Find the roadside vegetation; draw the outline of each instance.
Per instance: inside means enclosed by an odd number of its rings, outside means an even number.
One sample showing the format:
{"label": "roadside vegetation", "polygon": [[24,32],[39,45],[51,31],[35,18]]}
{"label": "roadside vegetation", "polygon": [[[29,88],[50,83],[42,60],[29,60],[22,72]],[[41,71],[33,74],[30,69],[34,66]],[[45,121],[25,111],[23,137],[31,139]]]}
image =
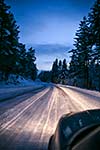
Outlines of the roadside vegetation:
{"label": "roadside vegetation", "polygon": [[67,84],[83,88],[91,89],[100,91],[100,0],[96,0],[95,4],[94,5],[91,9],[87,17],[85,16],[84,16],[82,21],[80,22],[78,30],[76,32],[74,40],[73,49],[68,52],[71,54],[71,61],[68,63],[67,64],[65,58],[63,61],[56,59],[53,64],[51,74],[51,80],[54,84],[55,83]]}
{"label": "roadside vegetation", "polygon": [[69,78],[72,83],[72,85],[78,86],[84,88],[99,90],[100,92],[100,0],[96,0],[95,4],[94,5],[91,9],[87,17],[83,17],[83,20],[80,22],[78,30],[76,31],[76,35],[74,41],[74,48],[69,52],[72,53],[71,60],[70,64],[69,69],[70,78]]}
{"label": "roadside vegetation", "polygon": [[30,79],[35,80],[37,75],[37,70],[35,62],[36,58],[35,55],[35,51],[31,46],[30,48],[26,50],[26,45],[22,43],[19,42],[19,27],[16,22],[13,15],[10,10],[10,6],[7,6],[4,1],[5,0],[0,0],[0,81],[7,81],[11,75],[12,73],[13,75],[11,76],[15,79],[13,80],[17,80],[17,79],[19,75],[26,78]]}
{"label": "roadside vegetation", "polygon": [[[70,62],[66,62],[66,58],[63,60],[57,60],[59,59],[54,60],[51,71],[42,71],[38,76],[38,77],[41,81],[48,82],[52,82],[58,84],[65,84],[76,86],[83,88],[91,89],[100,91],[100,0],[96,0],[93,6],[87,16],[84,16],[82,21],[80,21],[79,27],[75,35],[73,47],[69,52],[71,54],[71,58]],[[13,15],[10,10],[10,7],[5,4],[4,0],[1,0],[0,3],[0,81],[8,81],[9,77],[12,75],[16,76],[14,78],[16,81],[18,77],[21,76],[27,79],[30,79],[35,80],[37,77],[37,69],[35,61],[36,61],[35,53],[35,49],[31,47],[27,50],[25,44],[19,42],[19,27],[16,22]]]}

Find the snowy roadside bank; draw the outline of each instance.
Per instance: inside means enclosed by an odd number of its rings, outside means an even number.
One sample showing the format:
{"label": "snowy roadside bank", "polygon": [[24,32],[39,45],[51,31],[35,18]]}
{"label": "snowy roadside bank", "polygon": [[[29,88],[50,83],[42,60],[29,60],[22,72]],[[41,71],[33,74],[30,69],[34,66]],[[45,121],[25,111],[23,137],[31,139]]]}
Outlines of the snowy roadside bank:
{"label": "snowy roadside bank", "polygon": [[26,93],[36,90],[37,90],[42,88],[46,85],[40,82],[33,82],[33,83],[25,85],[19,84],[21,85],[15,85],[17,86],[13,85],[4,85],[0,86],[0,101],[2,101],[13,98],[17,96],[19,96],[25,93]]}

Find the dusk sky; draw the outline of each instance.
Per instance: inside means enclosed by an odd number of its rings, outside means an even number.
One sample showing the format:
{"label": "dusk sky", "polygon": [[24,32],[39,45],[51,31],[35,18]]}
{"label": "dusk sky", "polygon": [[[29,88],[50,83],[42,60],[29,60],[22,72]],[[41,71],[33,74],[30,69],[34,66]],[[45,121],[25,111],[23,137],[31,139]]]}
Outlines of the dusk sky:
{"label": "dusk sky", "polygon": [[[27,45],[31,45],[36,48],[36,52],[37,62],[38,69],[49,70],[55,58],[57,57],[60,59],[66,58],[68,62],[69,60],[67,55],[67,51],[72,47],[73,41],[74,36],[77,29],[81,20],[82,20],[83,16],[87,15],[95,0],[6,0],[6,3],[10,5],[11,6],[11,10],[14,15],[18,25],[20,26],[20,40],[21,42],[26,44]],[[41,45],[43,47],[40,49]],[[48,46],[53,45],[50,47]]]}

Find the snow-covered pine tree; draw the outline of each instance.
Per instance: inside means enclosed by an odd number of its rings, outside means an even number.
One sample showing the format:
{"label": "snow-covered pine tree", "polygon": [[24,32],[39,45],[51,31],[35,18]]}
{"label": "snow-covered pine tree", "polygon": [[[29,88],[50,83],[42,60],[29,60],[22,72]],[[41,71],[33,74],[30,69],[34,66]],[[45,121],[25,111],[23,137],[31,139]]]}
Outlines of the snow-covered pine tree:
{"label": "snow-covered pine tree", "polygon": [[26,69],[26,77],[31,78],[29,79],[35,80],[37,76],[37,70],[35,62],[36,59],[35,54],[35,48],[34,50],[31,46],[28,50],[26,58],[27,63],[26,66],[27,66]]}
{"label": "snow-covered pine tree", "polygon": [[18,62],[16,66],[16,70],[18,73],[19,74],[24,77],[25,77],[27,65],[27,54],[25,46],[25,44],[20,43],[19,46],[20,51],[19,52],[19,57]]}
{"label": "snow-covered pine tree", "polygon": [[63,61],[59,60],[59,65],[58,63],[59,69],[60,70],[62,70],[62,62]]}
{"label": "snow-covered pine tree", "polygon": [[77,59],[78,63],[76,64],[78,64],[77,69],[77,74],[78,84],[77,82],[78,86],[79,86],[87,88],[89,88],[90,85],[89,84],[90,81],[88,80],[90,80],[89,75],[89,65],[91,58],[91,47],[89,39],[89,35],[90,29],[88,25],[88,21],[86,17],[83,17],[83,19],[80,23],[79,28],[76,33],[75,42],[74,46],[75,46],[76,51],[77,55]]}
{"label": "snow-covered pine tree", "polygon": [[9,53],[8,44],[9,44],[8,41],[9,30],[7,28],[7,23],[9,12],[10,7],[5,4],[4,1],[5,0],[0,0],[0,70],[2,73],[2,79],[3,79],[7,78],[6,71],[7,66],[5,65],[7,64],[6,61],[8,60],[4,59],[9,55],[8,51]]}
{"label": "snow-covered pine tree", "polygon": [[68,75],[68,71],[67,66],[66,59],[63,60],[63,63],[60,59],[58,62],[58,59],[56,59],[53,64],[52,68],[52,72],[51,81],[54,83],[66,84],[67,83]]}
{"label": "snow-covered pine tree", "polygon": [[64,59],[62,65],[62,84],[67,84],[68,76],[68,72],[66,59]]}
{"label": "snow-covered pine tree", "polygon": [[69,64],[69,84],[76,86],[77,86],[78,74],[78,60],[77,49],[73,49],[68,52],[71,53],[72,53],[71,58],[71,60]]}
{"label": "snow-covered pine tree", "polygon": [[62,85],[62,78],[61,80],[62,74],[62,62],[63,61],[59,60],[58,67],[58,83],[61,83]]}
{"label": "snow-covered pine tree", "polygon": [[16,73],[17,69],[16,71],[16,66],[18,62],[19,58],[19,50],[20,52],[19,45],[19,36],[18,38],[19,32],[19,26],[17,26],[17,24],[12,13],[10,11],[9,13],[9,21],[8,22],[9,26],[9,30],[10,34],[8,36],[9,41],[8,39],[9,43],[10,43],[9,48],[11,52],[11,59],[12,69],[12,73],[16,74],[17,72]]}
{"label": "snow-covered pine tree", "polygon": [[58,59],[56,59],[53,64],[52,69],[51,81],[54,83],[58,83],[58,77],[59,73],[58,66]]}
{"label": "snow-covered pine tree", "polygon": [[71,79],[74,78],[75,78],[75,83],[74,85],[83,87],[88,88],[96,89],[100,91],[100,0],[96,0],[95,4],[94,5],[91,9],[91,11],[88,16],[88,20],[85,16],[83,19],[83,21],[81,21],[79,28],[79,30],[77,30],[75,40],[75,45],[74,43],[75,48],[74,49],[70,51],[72,53],[71,60],[69,68],[69,71]]}
{"label": "snow-covered pine tree", "polygon": [[3,79],[7,80],[9,74],[14,72],[15,73],[16,73],[15,68],[17,62],[18,54],[18,35],[19,31],[18,30],[18,26],[16,25],[16,21],[14,19],[13,14],[9,11],[10,7],[5,4],[4,0],[0,0],[0,71],[1,71],[3,75],[2,76]]}
{"label": "snow-covered pine tree", "polygon": [[100,91],[100,0],[96,0],[95,4],[94,5],[91,9],[91,11],[88,16],[89,24],[91,31],[92,38],[91,43],[93,48],[92,49],[92,61],[91,68],[92,66],[91,70],[92,82],[95,88]]}

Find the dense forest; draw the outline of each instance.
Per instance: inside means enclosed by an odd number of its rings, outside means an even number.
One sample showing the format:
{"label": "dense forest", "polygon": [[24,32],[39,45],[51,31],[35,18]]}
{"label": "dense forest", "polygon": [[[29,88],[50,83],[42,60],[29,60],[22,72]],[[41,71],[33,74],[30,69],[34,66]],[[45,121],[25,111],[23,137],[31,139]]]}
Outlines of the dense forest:
{"label": "dense forest", "polygon": [[54,83],[68,84],[70,85],[77,86],[83,88],[93,89],[98,90],[100,91],[100,0],[97,0],[91,10],[87,17],[85,16],[84,16],[82,21],[80,22],[78,30],[76,32],[74,40],[74,45],[73,43],[74,48],[68,52],[71,53],[71,60],[67,67],[67,65],[65,58],[63,62],[59,61],[56,59],[53,64],[51,74],[51,81]]}
{"label": "dense forest", "polygon": [[[96,0],[96,1],[87,16],[84,16],[82,22],[81,20],[77,31],[76,32],[74,40],[73,49],[68,52],[71,54],[71,59],[70,63],[66,62],[66,59],[62,60],[57,59],[53,62],[52,69],[51,71],[43,71],[39,74],[38,78],[45,82],[50,82],[62,84],[67,84],[84,88],[99,90],[100,92],[100,0]],[[36,61],[35,52],[35,48],[34,50],[31,46],[28,50],[25,44],[19,42],[19,27],[16,22],[13,15],[10,10],[10,6],[7,6],[4,1],[5,0],[0,0],[0,81],[7,81],[10,75],[12,74],[16,75],[16,79],[19,75],[23,77],[34,80],[37,78],[37,69],[35,61]]]}
{"label": "dense forest", "polygon": [[26,78],[31,78],[29,79],[35,80],[37,75],[37,70],[35,62],[36,58],[35,55],[35,51],[31,46],[27,51],[25,44],[19,42],[19,27],[16,22],[13,15],[10,10],[10,6],[7,6],[4,1],[5,0],[0,0],[0,80],[3,81],[4,79],[6,82],[11,74],[17,75],[16,76],[17,79],[18,75],[20,75]]}
{"label": "dense forest", "polygon": [[79,29],[76,32],[74,43],[74,48],[69,52],[72,53],[71,60],[69,68],[70,80],[71,80],[73,85],[78,86],[84,88],[100,90],[100,0],[96,0],[95,4],[94,5],[91,9],[90,12],[87,17],[83,17],[83,19],[80,23],[79,25]]}

